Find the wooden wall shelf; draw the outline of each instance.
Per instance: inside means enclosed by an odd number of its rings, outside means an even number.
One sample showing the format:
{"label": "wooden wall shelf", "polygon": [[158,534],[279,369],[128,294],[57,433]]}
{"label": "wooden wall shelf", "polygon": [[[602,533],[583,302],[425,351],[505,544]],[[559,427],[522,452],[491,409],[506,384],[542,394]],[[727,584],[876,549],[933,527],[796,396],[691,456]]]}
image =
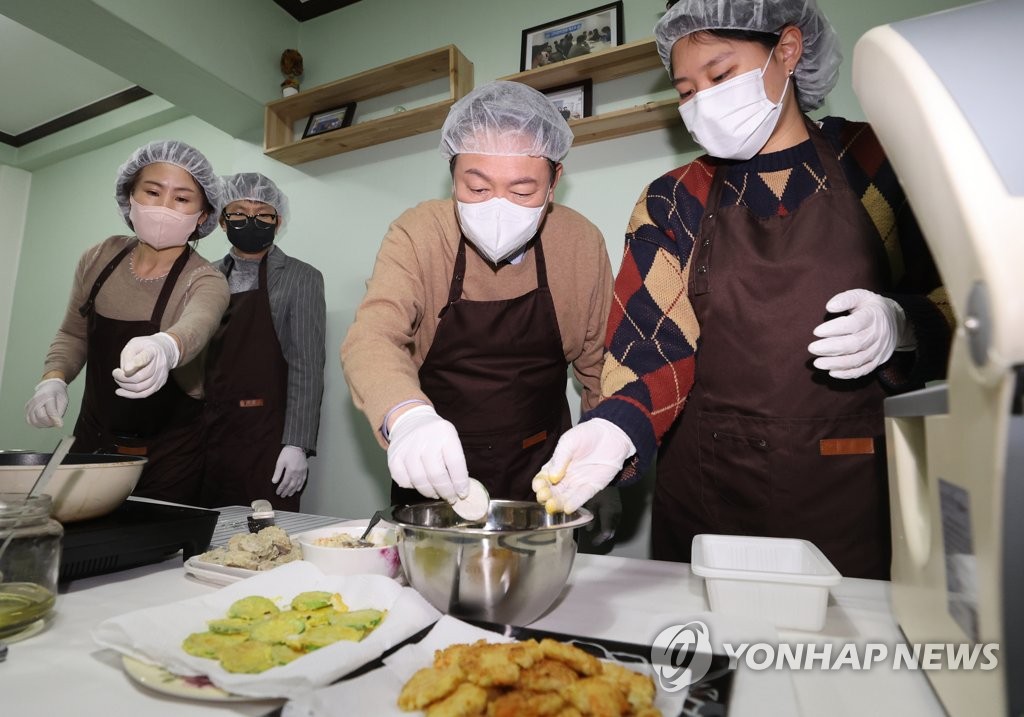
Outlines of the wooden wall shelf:
{"label": "wooden wall shelf", "polygon": [[[430,131],[441,127],[452,104],[473,88],[473,66],[453,44],[442,48],[398,61],[267,103],[265,113],[264,153],[279,161],[293,165]],[[431,82],[446,77],[449,82],[449,96],[444,100],[396,114],[371,120],[303,139],[295,139],[294,123],[306,120],[311,114],[331,109],[350,102],[359,102]]]}
{"label": "wooden wall shelf", "polygon": [[[596,83],[612,80],[663,67],[654,39],[648,38],[601,51],[507,76],[501,79],[520,82],[540,90],[544,90],[589,79]],[[677,98],[643,103],[633,107],[569,121],[575,137],[573,146],[610,139],[677,125],[679,121]]]}

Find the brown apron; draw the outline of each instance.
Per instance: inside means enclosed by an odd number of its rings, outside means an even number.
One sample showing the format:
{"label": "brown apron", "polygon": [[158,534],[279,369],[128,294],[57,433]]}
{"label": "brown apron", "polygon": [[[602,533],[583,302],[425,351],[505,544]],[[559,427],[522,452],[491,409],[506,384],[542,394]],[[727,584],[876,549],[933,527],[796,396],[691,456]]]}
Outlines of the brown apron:
{"label": "brown apron", "polygon": [[255,499],[266,499],[278,510],[299,511],[301,490],[286,499],[276,494],[277,486],[271,482],[282,446],[287,400],[288,366],[273,324],[267,277],[267,254],[259,264],[259,286],[253,290],[232,294],[228,309],[208,348],[205,388],[207,406],[205,411],[206,451],[203,485],[203,506],[250,505]]}
{"label": "brown apron", "polygon": [[[538,288],[509,300],[472,301],[461,298],[466,264],[467,240],[460,239],[447,305],[441,310],[435,338],[419,372],[420,386],[433,403],[438,414],[456,426],[464,451],[469,475],[483,482],[493,499],[536,500],[530,483],[542,465],[550,458],[560,435],[572,425],[566,394],[567,366],[553,301],[548,285],[542,242],[536,237],[534,244]],[[414,490],[402,488],[392,483],[392,504],[411,504],[429,500]]]}
{"label": "brown apron", "polygon": [[659,455],[652,518],[652,556],[657,559],[689,562],[692,536],[705,532],[803,538],[816,544],[844,576],[886,579],[889,575],[890,543],[882,400],[885,394],[873,375],[854,380],[838,380],[813,367],[807,345],[814,340],[813,329],[828,317],[823,307],[832,296],[851,287],[883,292],[887,284],[886,264],[876,229],[847,183],[835,153],[817,127],[808,123],[810,137],[832,186],[807,198],[793,214],[760,219],[741,206],[719,207],[727,166],[717,168],[694,250],[688,293],[701,328],[693,387],[679,421],[665,437]]}
{"label": "brown apron", "polygon": [[117,385],[110,372],[120,365],[120,352],[131,338],[160,333],[162,318],[171,294],[193,250],[186,247],[167,275],[148,321],[129,321],[110,319],[95,311],[95,300],[102,286],[119,264],[137,246],[137,241],[124,249],[107,264],[95,281],[87,301],[78,311],[88,319],[86,382],[81,411],[74,430],[76,452],[99,452],[146,456],[148,460],[133,495],[189,504],[198,504],[202,464],[200,416],[203,402],[189,397],[171,375],[160,390],[146,398],[130,399],[115,395]]}

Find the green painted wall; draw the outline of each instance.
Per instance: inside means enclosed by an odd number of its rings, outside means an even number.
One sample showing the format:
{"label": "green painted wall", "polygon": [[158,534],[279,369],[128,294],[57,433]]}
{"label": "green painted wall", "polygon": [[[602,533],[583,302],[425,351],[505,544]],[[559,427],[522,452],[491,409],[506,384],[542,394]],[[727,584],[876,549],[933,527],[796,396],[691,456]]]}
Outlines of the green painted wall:
{"label": "green painted wall", "polygon": [[[51,449],[61,432],[26,427],[22,409],[40,375],[42,359],[65,308],[70,280],[79,255],[88,246],[124,228],[111,193],[116,169],[136,146],[153,139],[175,137],[201,147],[220,172],[261,171],[275,179],[291,199],[293,218],[280,243],[284,250],[319,267],[326,277],[328,309],[328,360],[319,456],[311,462],[311,482],[303,501],[304,511],[359,518],[387,502],[388,481],[385,454],[375,443],[365,419],[353,409],[336,356],[387,226],[403,209],[423,200],[449,194],[447,168],[437,153],[438,131],[292,167],[265,158],[259,145],[231,137],[196,118],[184,118],[34,171],[0,390],[0,446]],[[454,42],[474,64],[477,84],[518,71],[521,30],[599,4],[570,0],[531,0],[514,4],[450,0],[381,2],[368,0],[300,25],[299,46],[306,60],[305,88]],[[691,158],[694,150],[681,123],[675,128],[575,148],[569,155],[557,199],[589,216],[603,231],[615,267],[622,253],[622,234],[634,203],[645,182]],[[961,4],[953,0],[905,0],[901,2],[821,0],[841,35],[847,59],[856,40],[868,27]],[[596,111],[637,103],[667,86],[660,72],[595,87]],[[626,41],[648,37],[664,3],[659,0],[629,0],[625,3]],[[616,552],[632,555],[646,554],[646,493],[635,489],[627,494],[634,525],[632,537]],[[841,82],[824,108],[827,113],[862,117],[850,87],[847,63]],[[213,260],[229,247],[220,231],[200,242],[200,252]],[[69,422],[77,413],[82,381],[73,382]]]}

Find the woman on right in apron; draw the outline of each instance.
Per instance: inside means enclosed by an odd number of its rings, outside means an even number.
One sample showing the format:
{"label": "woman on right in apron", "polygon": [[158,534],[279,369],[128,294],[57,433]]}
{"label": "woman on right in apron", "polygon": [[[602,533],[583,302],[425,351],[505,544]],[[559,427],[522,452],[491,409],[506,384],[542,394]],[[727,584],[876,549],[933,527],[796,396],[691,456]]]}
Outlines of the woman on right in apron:
{"label": "woman on right in apron", "polygon": [[533,484],[551,510],[571,510],[613,479],[626,483],[658,459],[652,519],[652,558],[688,562],[693,535],[719,533],[803,538],[816,543],[845,577],[888,578],[890,550],[883,398],[943,376],[951,332],[951,312],[932,261],[892,169],[869,126],[832,117],[814,123],[804,114],[820,106],[836,81],[841,57],[835,32],[812,0],[681,0],[672,4],[654,29],[659,51],[679,96],[682,122],[707,154],[654,180],[642,193],[631,218],[609,326],[601,403],[564,436]]}

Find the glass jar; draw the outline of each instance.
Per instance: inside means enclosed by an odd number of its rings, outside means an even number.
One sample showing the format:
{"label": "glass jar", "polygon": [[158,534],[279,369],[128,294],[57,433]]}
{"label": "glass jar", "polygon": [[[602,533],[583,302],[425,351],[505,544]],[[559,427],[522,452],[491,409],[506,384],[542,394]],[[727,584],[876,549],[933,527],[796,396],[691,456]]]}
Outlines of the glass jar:
{"label": "glass jar", "polygon": [[46,495],[30,498],[25,494],[0,493],[0,601],[0,638],[9,636],[31,626],[50,612],[55,604],[59,571],[63,528],[60,523],[51,518],[52,506],[50,496]]}

